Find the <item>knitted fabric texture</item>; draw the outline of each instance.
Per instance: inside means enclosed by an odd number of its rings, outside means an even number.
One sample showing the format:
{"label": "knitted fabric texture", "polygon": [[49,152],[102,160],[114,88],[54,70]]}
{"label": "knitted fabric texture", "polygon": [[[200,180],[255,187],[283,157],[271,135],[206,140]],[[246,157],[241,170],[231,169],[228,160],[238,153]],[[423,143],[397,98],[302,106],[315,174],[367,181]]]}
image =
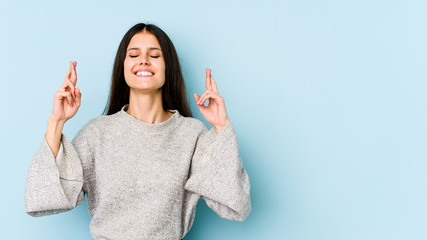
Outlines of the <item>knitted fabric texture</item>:
{"label": "knitted fabric texture", "polygon": [[235,129],[231,121],[218,133],[212,127],[209,131],[199,119],[184,117],[176,110],[168,110],[174,113],[166,122],[150,124],[141,121],[126,112],[128,104],[115,114],[95,117],[84,125],[71,142],[62,133],[59,151],[55,158],[44,136],[39,149],[34,155],[29,167],[25,192],[25,209],[28,214],[35,217],[55,214],[68,211],[83,203],[86,195],[88,209],[91,217],[90,230],[93,239],[126,239],[174,240],[183,238],[193,224],[197,202],[202,197],[208,206],[222,218],[243,221],[251,211],[249,178],[242,165]]}

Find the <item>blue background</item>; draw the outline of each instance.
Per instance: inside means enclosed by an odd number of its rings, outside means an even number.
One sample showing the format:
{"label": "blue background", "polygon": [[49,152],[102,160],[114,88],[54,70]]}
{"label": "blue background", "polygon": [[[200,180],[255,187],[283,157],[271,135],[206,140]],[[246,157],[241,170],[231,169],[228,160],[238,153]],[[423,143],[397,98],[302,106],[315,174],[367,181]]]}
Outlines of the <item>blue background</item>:
{"label": "blue background", "polygon": [[24,213],[24,193],[28,167],[43,138],[52,108],[53,96],[62,83],[70,61],[77,60],[78,86],[82,92],[82,105],[77,115],[66,124],[64,133],[70,140],[87,121],[100,115],[106,103],[114,57],[120,40],[128,29],[138,22],[153,23],[164,29],[174,43],[180,57],[192,109],[196,118],[204,120],[195,103],[192,93],[205,91],[205,67],[211,68],[220,93],[224,97],[228,113],[236,128],[243,164],[250,177],[253,211],[243,223],[221,219],[201,200],[198,205],[195,223],[185,239],[386,239],[427,239],[427,147],[427,83],[426,79],[427,33],[427,1],[316,1],[312,0],[286,1],[159,1],[138,1],[99,1],[1,1],[0,6],[0,37],[1,168],[0,172],[2,217],[0,221],[2,239],[90,239],[89,216],[86,203],[69,212],[40,218],[32,218]]}

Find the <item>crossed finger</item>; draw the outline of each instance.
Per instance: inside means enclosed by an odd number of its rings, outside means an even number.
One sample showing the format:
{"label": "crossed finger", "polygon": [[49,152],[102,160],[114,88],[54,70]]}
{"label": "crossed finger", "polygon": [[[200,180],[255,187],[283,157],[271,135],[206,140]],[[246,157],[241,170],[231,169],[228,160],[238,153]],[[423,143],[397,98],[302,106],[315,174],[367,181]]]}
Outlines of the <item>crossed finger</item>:
{"label": "crossed finger", "polygon": [[206,86],[207,90],[211,90],[212,91],[218,93],[218,91],[216,83],[213,78],[211,74],[211,69],[206,68]]}
{"label": "crossed finger", "polygon": [[71,75],[70,79],[74,84],[75,85],[77,81],[76,67],[77,63],[75,60],[73,63],[72,61]]}
{"label": "crossed finger", "polygon": [[64,92],[67,90],[65,90],[68,86],[71,90],[71,94],[74,98],[75,94],[75,86],[77,79],[75,68],[77,63],[74,61],[75,62],[70,62],[70,66],[66,74],[63,85],[61,86],[60,90]]}
{"label": "crossed finger", "polygon": [[70,78],[71,70],[71,62],[68,70],[64,78],[64,82],[68,79]]}
{"label": "crossed finger", "polygon": [[72,90],[70,92],[73,97],[75,96],[75,87],[73,83],[72,84],[71,80],[68,79],[65,81],[64,82],[60,88],[61,92],[66,92],[66,88],[68,87]]}
{"label": "crossed finger", "polygon": [[211,70],[210,72],[210,76],[212,84],[213,91],[217,93],[219,93],[217,88],[216,81],[215,83],[214,79],[211,74]]}

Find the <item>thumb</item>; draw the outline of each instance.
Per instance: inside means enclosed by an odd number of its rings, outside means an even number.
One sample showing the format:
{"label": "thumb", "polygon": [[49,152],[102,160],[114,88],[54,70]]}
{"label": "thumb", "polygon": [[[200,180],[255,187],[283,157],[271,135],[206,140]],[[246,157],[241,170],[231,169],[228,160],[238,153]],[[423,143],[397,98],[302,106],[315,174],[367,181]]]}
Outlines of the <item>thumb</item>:
{"label": "thumb", "polygon": [[200,110],[207,108],[203,105],[201,105],[197,104],[197,103],[200,98],[200,97],[196,92],[194,95],[196,102],[196,103]]}

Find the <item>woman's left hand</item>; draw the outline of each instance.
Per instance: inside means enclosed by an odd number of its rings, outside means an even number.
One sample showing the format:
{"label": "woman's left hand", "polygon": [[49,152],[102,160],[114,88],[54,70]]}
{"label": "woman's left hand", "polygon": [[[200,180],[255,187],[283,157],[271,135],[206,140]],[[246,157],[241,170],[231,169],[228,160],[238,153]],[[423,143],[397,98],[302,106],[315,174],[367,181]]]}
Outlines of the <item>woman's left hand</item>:
{"label": "woman's left hand", "polygon": [[[206,68],[206,91],[200,96],[195,93],[194,96],[197,104],[201,113],[210,124],[215,127],[216,131],[219,133],[222,129],[230,120],[227,115],[224,100],[218,93],[217,86],[211,74],[211,69]],[[208,106],[204,106],[205,100],[209,100]]]}

